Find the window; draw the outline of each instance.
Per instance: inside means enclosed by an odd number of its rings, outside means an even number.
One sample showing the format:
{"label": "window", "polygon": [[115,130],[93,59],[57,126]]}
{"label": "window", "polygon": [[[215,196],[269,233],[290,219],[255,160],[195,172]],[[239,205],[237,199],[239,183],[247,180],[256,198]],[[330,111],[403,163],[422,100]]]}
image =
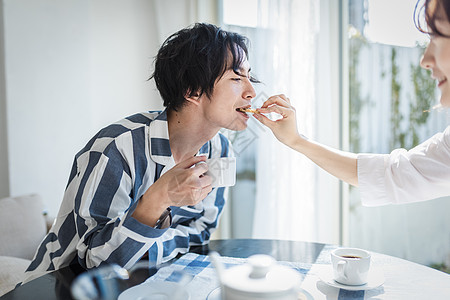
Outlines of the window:
{"label": "window", "polygon": [[[328,17],[339,10],[323,9],[337,6],[337,2],[310,0],[295,1],[283,0],[271,0],[247,1],[223,0],[224,26],[227,30],[238,32],[248,37],[251,43],[249,60],[255,75],[264,83],[255,85],[257,96],[253,103],[256,108],[271,95],[283,93],[287,95],[297,110],[298,127],[303,134],[315,139],[330,135],[333,139],[338,136],[336,123],[338,111],[334,109],[338,95],[330,86],[331,67],[337,76],[337,60],[330,62],[329,56],[338,46],[329,42],[334,35],[330,28],[337,28]],[[324,179],[324,172],[318,173],[318,168],[305,157],[278,142],[268,129],[255,120],[250,119],[247,131],[236,133],[228,133],[237,151],[237,183],[230,191],[231,224],[230,237],[242,237],[265,238],[318,241],[337,243],[339,239],[339,200],[338,181],[326,174]],[[323,54],[325,59],[317,59],[319,53]],[[319,94],[323,101],[317,101]],[[320,118],[316,117],[320,111]],[[320,188],[327,185],[327,189]]]}
{"label": "window", "polygon": [[[378,0],[349,0],[348,48],[349,98],[349,121],[350,151],[358,152],[388,153],[398,147],[409,149],[444,129],[448,124],[448,115],[446,111],[433,108],[438,102],[438,92],[435,81],[431,79],[430,72],[421,68],[419,62],[426,45],[427,37],[414,27],[413,16],[416,0],[400,1]],[[450,204],[447,198],[407,205],[372,208],[362,207],[359,200],[358,189],[350,188],[349,227],[349,244],[355,246],[403,258],[427,265],[444,263],[450,252],[450,223],[448,216]]]}

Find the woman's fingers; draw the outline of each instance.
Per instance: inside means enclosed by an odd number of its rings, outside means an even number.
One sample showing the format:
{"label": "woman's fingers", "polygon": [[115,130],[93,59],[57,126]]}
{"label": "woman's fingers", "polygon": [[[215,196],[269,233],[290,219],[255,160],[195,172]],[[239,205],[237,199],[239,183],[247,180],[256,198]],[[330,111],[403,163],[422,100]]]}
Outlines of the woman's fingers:
{"label": "woman's fingers", "polygon": [[270,128],[272,128],[272,127],[276,121],[273,121],[268,118],[265,116],[261,114],[253,114],[253,118],[254,117],[264,125]]}
{"label": "woman's fingers", "polygon": [[290,107],[290,99],[283,94],[279,94],[281,95],[276,95],[272,96],[267,100],[265,101],[261,107],[262,108],[267,108],[270,106],[275,104],[281,106],[286,107]]}
{"label": "woman's fingers", "polygon": [[290,99],[286,96],[283,94],[279,94],[281,95],[277,95],[278,97],[284,100],[288,103],[290,104]]}
{"label": "woman's fingers", "polygon": [[288,116],[292,111],[294,111],[292,107],[285,107],[274,104],[274,105],[267,107],[269,108],[264,108],[258,109],[259,112],[264,114],[265,113],[277,113],[283,116],[284,117]]}

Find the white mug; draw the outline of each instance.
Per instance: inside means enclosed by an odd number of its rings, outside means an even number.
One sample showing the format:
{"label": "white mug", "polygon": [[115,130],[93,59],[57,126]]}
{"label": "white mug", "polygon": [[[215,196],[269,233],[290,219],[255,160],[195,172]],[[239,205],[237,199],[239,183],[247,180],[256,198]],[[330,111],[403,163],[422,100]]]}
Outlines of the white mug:
{"label": "white mug", "polygon": [[212,187],[221,187],[234,186],[236,181],[236,157],[221,157],[217,158],[207,159],[206,162],[208,166],[208,170],[205,175],[209,175],[212,179]]}
{"label": "white mug", "polygon": [[371,254],[365,250],[354,248],[339,248],[332,251],[331,256],[332,265],[333,265],[334,280],[341,284],[350,285],[362,285],[367,283],[367,279],[369,271],[370,265]]}

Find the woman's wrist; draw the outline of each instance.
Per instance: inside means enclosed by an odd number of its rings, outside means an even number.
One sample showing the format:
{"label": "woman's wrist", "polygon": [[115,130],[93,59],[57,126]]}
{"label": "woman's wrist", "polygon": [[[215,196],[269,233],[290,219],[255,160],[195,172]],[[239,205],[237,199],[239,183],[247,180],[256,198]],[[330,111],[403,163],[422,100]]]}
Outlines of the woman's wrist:
{"label": "woman's wrist", "polygon": [[302,134],[297,134],[294,139],[289,143],[291,144],[287,144],[288,146],[297,151],[304,154],[304,150],[307,145],[308,142],[309,144],[309,138],[308,138]]}

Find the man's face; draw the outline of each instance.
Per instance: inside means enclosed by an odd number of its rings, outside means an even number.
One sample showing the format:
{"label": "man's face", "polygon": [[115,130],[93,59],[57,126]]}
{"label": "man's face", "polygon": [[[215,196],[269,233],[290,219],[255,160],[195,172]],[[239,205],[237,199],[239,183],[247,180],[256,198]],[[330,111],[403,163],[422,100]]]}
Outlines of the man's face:
{"label": "man's face", "polygon": [[227,70],[224,74],[215,84],[213,92],[210,98],[203,94],[200,98],[204,116],[207,122],[206,126],[210,126],[217,129],[226,128],[231,130],[240,131],[246,129],[249,117],[246,113],[238,112],[236,108],[248,107],[251,105],[251,101],[256,95],[255,91],[250,81],[250,66],[246,58],[242,63],[239,71],[240,75],[236,74],[233,70]]}

